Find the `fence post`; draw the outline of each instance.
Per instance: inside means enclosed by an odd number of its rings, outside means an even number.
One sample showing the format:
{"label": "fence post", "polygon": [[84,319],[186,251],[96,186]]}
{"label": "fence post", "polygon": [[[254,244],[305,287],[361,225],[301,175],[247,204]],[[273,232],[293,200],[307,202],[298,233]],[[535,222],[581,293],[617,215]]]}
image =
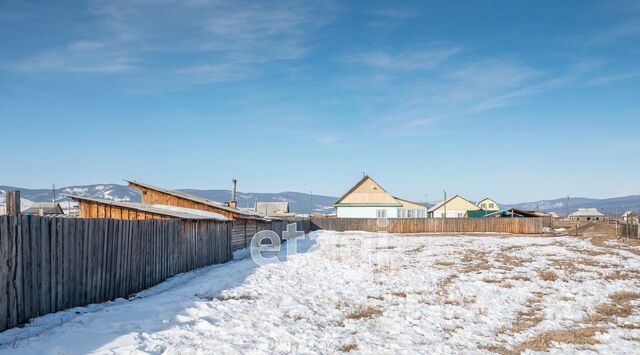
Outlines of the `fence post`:
{"label": "fence post", "polygon": [[21,211],[20,200],[20,192],[21,191],[18,190],[14,191],[7,191],[6,194],[6,213],[10,216],[19,215]]}

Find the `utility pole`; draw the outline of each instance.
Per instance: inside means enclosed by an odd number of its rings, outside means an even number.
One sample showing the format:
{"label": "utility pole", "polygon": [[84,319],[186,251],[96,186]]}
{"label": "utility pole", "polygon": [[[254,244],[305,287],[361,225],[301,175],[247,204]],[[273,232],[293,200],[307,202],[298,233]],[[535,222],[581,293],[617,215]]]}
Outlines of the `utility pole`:
{"label": "utility pole", "polygon": [[52,185],[52,189],[53,201],[51,202],[55,203],[56,199],[56,190],[55,183],[53,183]]}
{"label": "utility pole", "polygon": [[21,214],[20,197],[20,190],[15,191],[7,191],[5,195],[6,205],[6,211],[7,215],[12,216]]}
{"label": "utility pole", "polygon": [[313,212],[313,193],[314,192],[310,191],[310,210],[309,215],[310,217]]}
{"label": "utility pole", "polygon": [[571,196],[567,195],[567,198],[565,206],[565,214],[568,219],[569,216],[569,207],[570,197]]}
{"label": "utility pole", "polygon": [[443,203],[444,201],[444,218],[447,218],[447,195],[446,190],[443,190],[444,198]]}

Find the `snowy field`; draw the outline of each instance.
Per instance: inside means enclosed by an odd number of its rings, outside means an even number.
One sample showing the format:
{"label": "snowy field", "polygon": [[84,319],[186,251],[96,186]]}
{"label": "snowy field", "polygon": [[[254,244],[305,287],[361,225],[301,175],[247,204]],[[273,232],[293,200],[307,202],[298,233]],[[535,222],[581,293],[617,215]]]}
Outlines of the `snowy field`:
{"label": "snowy field", "polygon": [[368,353],[511,353],[544,351],[561,352],[637,353],[640,341],[640,251],[613,240],[597,247],[586,240],[573,237],[527,237],[490,235],[478,236],[398,236],[389,234],[317,232],[309,239],[297,239],[298,254],[286,256],[281,252],[281,262],[257,267],[246,252],[237,253],[238,260],[180,275],[131,299],[66,311],[36,319],[28,326],[0,333],[0,353],[14,354],[129,353],[334,353],[345,351]]}

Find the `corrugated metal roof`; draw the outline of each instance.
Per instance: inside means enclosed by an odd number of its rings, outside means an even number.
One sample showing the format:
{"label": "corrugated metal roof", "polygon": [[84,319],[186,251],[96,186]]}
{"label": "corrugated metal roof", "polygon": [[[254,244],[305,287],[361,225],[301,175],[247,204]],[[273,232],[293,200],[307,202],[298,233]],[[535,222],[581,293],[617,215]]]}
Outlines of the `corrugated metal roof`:
{"label": "corrugated metal roof", "polygon": [[569,215],[570,216],[578,217],[583,216],[605,216],[595,208],[577,208],[579,209],[575,212]]}
{"label": "corrugated metal roof", "polygon": [[77,201],[84,200],[119,207],[131,209],[143,212],[156,214],[169,217],[193,220],[205,220],[228,221],[232,221],[232,219],[216,213],[193,209],[170,206],[162,205],[147,205],[139,203],[125,202],[77,196],[69,195],[65,195]]}
{"label": "corrugated metal roof", "polygon": [[245,218],[258,219],[263,219],[264,216],[254,212],[245,210],[237,209],[216,201],[210,200],[206,198],[181,191],[167,189],[160,187],[136,181],[124,180],[131,184],[137,185],[153,190],[161,192],[175,196],[181,198],[189,200],[206,205],[237,214]]}

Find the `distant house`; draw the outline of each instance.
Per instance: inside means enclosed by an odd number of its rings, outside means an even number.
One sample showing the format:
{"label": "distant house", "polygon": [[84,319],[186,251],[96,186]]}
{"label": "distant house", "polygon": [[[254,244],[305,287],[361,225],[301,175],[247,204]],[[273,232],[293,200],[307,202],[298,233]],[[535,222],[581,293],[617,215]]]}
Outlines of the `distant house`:
{"label": "distant house", "polygon": [[622,220],[627,223],[636,224],[640,223],[639,221],[640,219],[638,215],[635,211],[626,211],[622,216]]}
{"label": "distant house", "polygon": [[427,210],[426,205],[408,200],[395,197],[388,193],[385,189],[369,176],[366,175],[333,204],[337,212],[337,218],[426,218],[427,214]]}
{"label": "distant house", "polygon": [[569,219],[575,221],[605,221],[605,216],[595,208],[578,208],[577,211],[569,215]]}
{"label": "distant house", "polygon": [[262,215],[271,217],[272,216],[290,216],[294,215],[289,211],[289,202],[283,201],[258,201],[255,205],[254,211]]}
{"label": "distant house", "polygon": [[500,209],[498,203],[493,200],[489,198],[484,198],[484,199],[479,202],[478,202],[477,206],[481,209],[487,211],[496,211]]}
{"label": "distant house", "polygon": [[49,216],[54,215],[63,215],[64,212],[59,203],[49,202],[35,202],[28,208],[22,211],[22,214],[29,215]]}
{"label": "distant house", "polygon": [[468,211],[476,211],[481,209],[479,206],[458,195],[454,195],[454,196],[448,199],[437,204],[428,210],[429,216],[435,218],[464,218],[467,214]]}

